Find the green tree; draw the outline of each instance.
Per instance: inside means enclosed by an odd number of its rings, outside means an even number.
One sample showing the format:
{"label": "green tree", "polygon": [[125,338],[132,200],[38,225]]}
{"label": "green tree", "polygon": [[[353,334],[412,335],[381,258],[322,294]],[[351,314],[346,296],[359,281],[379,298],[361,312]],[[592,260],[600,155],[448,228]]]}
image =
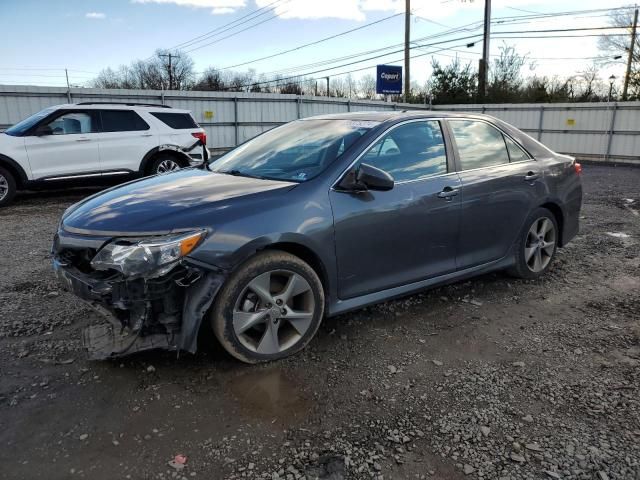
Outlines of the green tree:
{"label": "green tree", "polygon": [[432,72],[431,77],[428,83],[428,90],[435,104],[471,103],[475,100],[477,89],[477,73],[469,63],[462,65],[459,59],[457,58],[446,66],[441,65],[437,60],[432,59]]}

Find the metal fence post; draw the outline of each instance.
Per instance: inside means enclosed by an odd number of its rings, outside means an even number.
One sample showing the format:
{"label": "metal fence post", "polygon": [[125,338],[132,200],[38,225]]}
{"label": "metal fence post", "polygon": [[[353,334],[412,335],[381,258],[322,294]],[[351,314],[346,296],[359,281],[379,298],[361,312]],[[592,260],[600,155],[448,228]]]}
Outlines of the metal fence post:
{"label": "metal fence post", "polygon": [[542,134],[543,128],[544,106],[542,105],[541,105],[540,108],[539,118],[537,136],[537,141],[541,141]]}
{"label": "metal fence post", "polygon": [[606,151],[605,157],[605,161],[608,161],[610,158],[612,142],[613,137],[617,110],[618,108],[618,103],[614,101],[612,112],[610,126],[608,134],[607,146]]}
{"label": "metal fence post", "polygon": [[347,101],[347,112],[351,112],[351,103],[350,99],[348,100]]}
{"label": "metal fence post", "polygon": [[299,95],[296,99],[297,117],[299,120],[301,117],[301,109],[302,99]]}
{"label": "metal fence post", "polygon": [[239,132],[238,111],[238,97],[236,96],[233,98],[234,102],[234,127],[235,141],[235,145],[236,147],[239,143]]}

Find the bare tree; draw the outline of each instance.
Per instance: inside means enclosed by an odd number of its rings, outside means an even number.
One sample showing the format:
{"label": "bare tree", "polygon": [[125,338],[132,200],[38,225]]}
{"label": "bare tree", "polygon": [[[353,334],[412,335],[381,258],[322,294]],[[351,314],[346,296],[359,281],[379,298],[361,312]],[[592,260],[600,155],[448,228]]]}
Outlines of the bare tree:
{"label": "bare tree", "polygon": [[361,77],[357,84],[358,95],[365,99],[377,99],[376,88],[376,80],[374,76],[370,74],[368,74]]}
{"label": "bare tree", "polygon": [[206,91],[216,91],[225,90],[226,84],[222,74],[220,71],[213,67],[209,67],[204,71],[192,87],[193,90]]}
{"label": "bare tree", "polygon": [[151,89],[166,89],[169,85],[169,77],[171,74],[171,84],[176,89],[187,89],[191,87],[195,76],[193,69],[193,60],[186,54],[178,52],[172,53],[171,68],[169,68],[168,53],[162,50],[157,50],[152,58],[148,60],[138,60],[133,62],[128,66],[121,66],[116,72],[110,68],[102,70],[93,82],[94,86],[100,88]]}
{"label": "bare tree", "polygon": [[349,96],[349,90],[350,86],[348,81],[343,77],[335,77],[330,79],[330,86],[331,96],[336,97],[340,97],[344,98]]}
{"label": "bare tree", "polygon": [[489,71],[489,84],[487,90],[487,99],[492,102],[508,102],[517,100],[522,83],[522,70],[528,61],[526,55],[521,55],[517,53],[514,47],[503,44],[500,48],[500,55],[494,59]]}
{"label": "bare tree", "polygon": [[570,93],[575,95],[575,100],[583,102],[591,102],[606,99],[605,86],[599,74],[599,70],[597,65],[593,64],[578,75],[572,78],[577,90]]}
{"label": "bare tree", "polygon": [[[625,28],[624,32],[619,35],[604,36],[599,39],[599,48],[606,57],[601,60],[601,63],[606,64],[617,62],[626,62],[629,50],[631,39],[631,32],[635,7],[630,6],[626,9],[617,9],[611,12],[609,22],[611,26]],[[637,34],[633,52],[629,82],[629,90],[628,99],[636,99],[640,98],[640,35]],[[617,59],[614,57],[622,57]]]}

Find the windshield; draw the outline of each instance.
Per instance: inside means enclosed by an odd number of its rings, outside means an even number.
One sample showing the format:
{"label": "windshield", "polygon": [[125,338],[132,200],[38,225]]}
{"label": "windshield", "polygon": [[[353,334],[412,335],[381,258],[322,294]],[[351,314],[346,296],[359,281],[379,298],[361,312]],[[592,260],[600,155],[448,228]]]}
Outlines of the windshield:
{"label": "windshield", "polygon": [[342,120],[298,120],[271,130],[242,145],[220,158],[209,166],[212,171],[223,173],[260,178],[301,182],[314,178],[338,158],[365,133],[380,123],[373,121],[358,121]]}
{"label": "windshield", "polygon": [[56,110],[57,107],[51,107],[34,114],[27,118],[14,125],[5,131],[5,133],[14,136],[19,136],[23,134],[38,122]]}

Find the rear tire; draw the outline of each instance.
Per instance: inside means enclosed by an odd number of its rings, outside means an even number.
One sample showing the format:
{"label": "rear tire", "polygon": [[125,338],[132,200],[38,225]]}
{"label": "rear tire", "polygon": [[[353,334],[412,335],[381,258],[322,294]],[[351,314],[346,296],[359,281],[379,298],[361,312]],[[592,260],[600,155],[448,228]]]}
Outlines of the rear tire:
{"label": "rear tire", "polygon": [[0,208],[9,205],[12,201],[16,193],[16,182],[14,177],[9,171],[2,167],[0,167]]}
{"label": "rear tire", "polygon": [[545,208],[536,208],[529,216],[526,221],[515,246],[515,263],[508,271],[512,276],[525,279],[536,279],[545,273],[551,264],[556,252],[559,238],[559,233],[557,221],[553,213]]}
{"label": "rear tire", "polygon": [[316,333],[323,317],[325,299],[322,284],[315,271],[298,257],[282,251],[263,251],[247,261],[232,274],[219,292],[209,317],[214,334],[226,351],[239,360],[251,364],[282,359],[298,352],[306,346]]}
{"label": "rear tire", "polygon": [[183,164],[171,155],[161,154],[154,158],[150,165],[148,169],[148,174],[153,175],[172,172],[172,171],[176,171],[182,168]]}

